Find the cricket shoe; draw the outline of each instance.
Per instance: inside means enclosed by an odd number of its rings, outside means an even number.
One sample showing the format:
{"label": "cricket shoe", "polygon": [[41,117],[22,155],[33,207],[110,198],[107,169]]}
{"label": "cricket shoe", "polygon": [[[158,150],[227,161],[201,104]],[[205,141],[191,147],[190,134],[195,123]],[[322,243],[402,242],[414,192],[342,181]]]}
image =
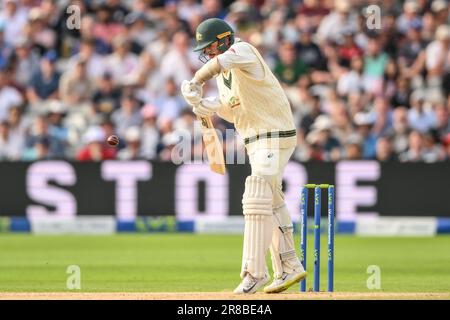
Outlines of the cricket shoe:
{"label": "cricket shoe", "polygon": [[243,280],[233,292],[237,294],[252,294],[256,292],[270,281],[268,274],[265,274],[263,278],[258,279],[247,273]]}
{"label": "cricket shoe", "polygon": [[282,292],[286,290],[293,285],[297,283],[306,278],[307,274],[307,272],[303,270],[304,271],[299,272],[294,270],[293,272],[288,274],[288,273],[283,272],[282,276],[278,279],[274,279],[272,283],[264,288],[264,292],[267,293],[278,293]]}

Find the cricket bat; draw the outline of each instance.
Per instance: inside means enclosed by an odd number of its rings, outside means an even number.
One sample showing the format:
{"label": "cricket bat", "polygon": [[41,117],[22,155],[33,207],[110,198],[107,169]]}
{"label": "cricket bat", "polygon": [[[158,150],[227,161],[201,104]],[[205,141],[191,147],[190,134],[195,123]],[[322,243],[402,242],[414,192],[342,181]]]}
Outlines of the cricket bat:
{"label": "cricket bat", "polygon": [[226,171],[225,164],[224,156],[223,152],[222,145],[219,139],[216,131],[213,125],[210,117],[205,117],[197,116],[197,118],[200,122],[201,126],[203,142],[204,142],[210,167],[213,172],[224,175]]}
{"label": "cricket bat", "polygon": [[[222,146],[212,122],[211,118],[207,117],[197,116],[197,119],[200,121],[202,133],[202,138],[205,145],[206,150],[210,168],[213,172],[224,175],[226,171],[224,158]],[[191,91],[190,96],[201,96],[201,93],[195,92],[195,88],[191,86]]]}

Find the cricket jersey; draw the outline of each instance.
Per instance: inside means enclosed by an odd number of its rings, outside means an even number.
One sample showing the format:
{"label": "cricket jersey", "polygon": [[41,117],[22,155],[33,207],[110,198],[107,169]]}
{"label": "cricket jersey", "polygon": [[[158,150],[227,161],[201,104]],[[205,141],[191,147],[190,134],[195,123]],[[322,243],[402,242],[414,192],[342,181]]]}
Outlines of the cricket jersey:
{"label": "cricket jersey", "polygon": [[219,98],[223,106],[217,114],[228,121],[233,122],[238,133],[243,139],[248,150],[256,143],[260,146],[277,146],[281,148],[295,147],[297,142],[295,125],[289,102],[280,84],[256,48],[247,42],[240,41],[235,43],[224,53],[217,57],[222,71],[216,78],[219,92]]}

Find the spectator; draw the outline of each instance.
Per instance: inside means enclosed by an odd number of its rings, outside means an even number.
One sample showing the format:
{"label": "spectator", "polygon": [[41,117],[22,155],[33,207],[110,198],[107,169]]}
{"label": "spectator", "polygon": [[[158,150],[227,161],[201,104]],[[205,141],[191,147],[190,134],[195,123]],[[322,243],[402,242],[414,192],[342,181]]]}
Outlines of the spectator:
{"label": "spectator", "polygon": [[143,158],[142,154],[141,143],[141,132],[139,127],[131,127],[126,130],[125,136],[125,148],[124,148],[118,152],[117,157],[120,160],[134,160]]}
{"label": "spectator", "polygon": [[92,96],[92,90],[94,86],[94,82],[90,80],[87,74],[87,61],[82,58],[80,58],[76,63],[73,69],[69,69],[62,75],[59,84],[59,92],[61,99],[66,105],[71,106],[76,106],[85,103],[89,103],[88,99]]}
{"label": "spectator", "polygon": [[406,0],[403,6],[403,10],[402,14],[398,17],[397,22],[397,31],[401,33],[406,33],[410,25],[416,23],[420,23],[421,21],[419,14],[419,6],[416,0]]}
{"label": "spectator", "polygon": [[0,65],[0,121],[5,120],[7,116],[8,112],[10,108],[16,106],[20,106],[23,102],[23,98],[18,90],[13,87],[9,86],[8,83],[9,77],[8,72],[6,69],[6,65]]}
{"label": "spectator", "polygon": [[334,10],[332,11],[326,16],[321,20],[317,33],[318,38],[320,43],[331,42],[338,43],[342,34],[344,30],[354,30],[356,31],[358,27],[357,18],[351,11],[351,5],[349,0],[335,0],[334,3],[335,3]]}
{"label": "spectator", "polygon": [[41,59],[39,71],[33,75],[27,89],[27,98],[31,104],[36,104],[47,99],[58,99],[59,96],[58,91],[60,77],[60,73],[56,69],[55,65],[57,60],[57,56],[55,51],[48,51],[42,59]]}
{"label": "spectator", "polygon": [[395,61],[396,60],[389,60],[387,64],[386,65],[383,78],[383,95],[389,99],[393,97],[397,91],[397,79],[399,75],[399,72],[398,67]]}
{"label": "spectator", "polygon": [[360,160],[364,157],[362,157],[363,153],[362,138],[357,134],[351,134],[351,135],[347,137],[345,142],[344,149],[345,149],[342,158],[348,160]]}
{"label": "spectator", "polygon": [[353,92],[355,93],[350,93],[347,97],[347,104],[348,112],[351,120],[358,112],[363,112],[366,110],[365,101],[365,97],[362,92]]}
{"label": "spectator", "polygon": [[23,159],[25,161],[35,161],[42,160],[51,159],[53,158],[50,152],[50,140],[48,137],[44,136],[38,136],[33,142],[32,146],[24,152]]}
{"label": "spectator", "polygon": [[242,30],[246,30],[254,28],[260,20],[261,16],[257,8],[247,0],[238,0],[231,4],[229,8],[229,12],[225,19],[228,22],[237,29]]}
{"label": "spectator", "polygon": [[441,88],[443,77],[450,72],[450,25],[440,25],[437,29],[435,35],[435,40],[428,45],[426,49],[426,61],[427,79],[429,90],[433,90],[435,95],[442,96]]}
{"label": "spectator", "polygon": [[130,40],[123,36],[117,36],[113,41],[114,52],[106,58],[106,68],[112,75],[115,83],[119,85],[124,85],[130,83],[130,77],[134,75],[139,65],[138,57],[134,53],[130,52]]}
{"label": "spectator", "polygon": [[124,22],[126,26],[126,35],[130,38],[131,44],[131,51],[136,54],[140,54],[143,49],[147,44],[155,39],[157,35],[153,27],[149,26],[149,24],[145,14],[137,12],[133,12],[128,14],[125,18]]}
{"label": "spectator", "polygon": [[395,153],[393,149],[392,141],[387,136],[383,136],[379,138],[378,138],[376,146],[376,160],[380,161],[381,162],[387,162],[396,161],[398,160]]}
{"label": "spectator", "polygon": [[376,136],[372,132],[373,124],[374,124],[373,120],[370,114],[364,113],[357,113],[354,118],[354,122],[358,133],[362,140],[362,157],[365,159],[374,159],[376,154],[376,144],[377,140]]}
{"label": "spectator", "polygon": [[90,39],[94,49],[95,54],[104,55],[112,53],[112,48],[111,43],[99,36],[95,31],[98,26],[96,23],[95,17],[91,15],[86,15],[81,18],[81,27],[79,31],[80,33],[79,37],[81,37],[83,43],[83,39]]}
{"label": "spectator", "polygon": [[430,162],[435,162],[437,159],[437,155],[433,152],[431,152],[425,148],[425,144],[424,137],[421,132],[417,131],[412,131],[409,136],[409,146],[406,152],[402,153],[399,157],[400,161],[405,162],[417,162],[421,161]]}
{"label": "spectator", "polygon": [[448,134],[443,138],[442,142],[444,146],[445,150],[444,148],[445,155],[444,153],[444,158],[446,161],[450,161],[450,134]]}
{"label": "spectator", "polygon": [[142,100],[146,102],[151,102],[162,92],[164,84],[161,80],[162,76],[159,69],[157,68],[156,61],[152,54],[144,51],[140,56],[140,59],[138,71],[135,77],[136,81],[137,90],[136,95]]}
{"label": "spectator", "polygon": [[326,115],[322,115],[317,117],[312,127],[313,131],[310,132],[306,138],[307,141],[310,142],[313,147],[310,158],[314,160],[321,161],[333,161],[337,160],[338,155],[340,147],[341,146],[339,142],[335,137],[332,131],[332,123],[330,118]]}
{"label": "spectator", "polygon": [[27,21],[27,11],[19,6],[18,0],[4,0],[4,6],[0,14],[0,20],[5,28],[5,41],[10,44],[14,43],[16,39],[20,38],[23,29]]}
{"label": "spectator", "polygon": [[311,27],[307,27],[300,31],[300,36],[299,40],[296,44],[296,49],[298,53],[298,57],[309,69],[316,70],[326,70],[326,62],[318,45],[314,43],[312,39],[313,35],[313,31]]}
{"label": "spectator", "polygon": [[433,136],[429,133],[427,132],[424,136],[424,148],[425,152],[424,159],[425,157],[425,162],[430,162],[430,163],[439,161],[443,161],[445,158],[445,152],[442,146],[438,144],[435,144],[435,140]]}
{"label": "spectator", "polygon": [[374,101],[374,107],[371,113],[371,117],[373,117],[374,121],[372,132],[377,138],[386,134],[392,126],[392,114],[388,99],[385,97],[376,97]]}
{"label": "spectator", "polygon": [[360,57],[356,57],[350,61],[350,70],[345,70],[338,79],[337,84],[337,91],[341,96],[345,96],[353,92],[358,93],[363,90],[363,78],[362,74],[363,70],[363,61]]}
{"label": "spectator", "polygon": [[6,121],[1,121],[0,124],[0,161],[5,161],[14,160],[13,151],[13,146],[10,138],[9,129],[9,123]]}
{"label": "spectator", "polygon": [[317,0],[306,0],[299,6],[297,20],[303,25],[312,27],[315,31],[317,29],[321,21],[329,12],[328,8],[324,7],[323,1]]}
{"label": "spectator", "polygon": [[341,64],[344,64],[345,66],[350,65],[350,63],[353,59],[361,57],[363,53],[362,49],[358,47],[354,40],[354,36],[355,34],[354,30],[350,29],[344,29],[342,32],[342,39],[341,43],[339,47],[339,51],[338,55],[341,61]]}
{"label": "spectator", "polygon": [[53,30],[48,26],[44,12],[42,11],[40,7],[34,7],[29,11],[28,18],[28,22],[25,28],[28,37],[33,40],[34,45],[38,47],[42,53],[43,52],[55,49],[57,45],[57,36],[54,30]]}
{"label": "spectator", "polygon": [[116,155],[115,153],[115,149],[106,146],[104,142],[105,138],[103,130],[99,127],[94,126],[88,129],[84,136],[84,140],[85,146],[78,152],[77,157],[77,161],[100,161],[104,160],[115,159]]}
{"label": "spectator", "polygon": [[98,81],[105,72],[106,67],[104,59],[100,54],[96,53],[95,48],[95,39],[91,37],[82,38],[79,50],[79,52],[71,57],[68,65],[68,69],[73,69],[78,61],[82,60],[86,61],[86,66],[87,74],[91,81]]}
{"label": "spectator", "polygon": [[[108,137],[112,135],[116,135],[117,134],[114,123],[111,120],[108,116],[101,115],[99,120],[98,123],[103,131],[104,135],[104,137]],[[117,150],[121,150],[125,147],[125,143],[121,136],[119,136],[119,143],[117,147],[116,146]]]}
{"label": "spectator", "polygon": [[[33,124],[29,130],[26,137],[26,148],[24,152],[24,160],[32,160],[40,154],[40,152],[45,150],[45,156],[49,158],[65,158],[65,142],[60,140],[57,136],[52,135],[49,131],[49,124],[47,118],[44,116],[37,116],[34,121]],[[35,144],[39,144],[38,148]]]}
{"label": "spectator", "polygon": [[180,140],[180,136],[179,136],[173,132],[172,132],[165,134],[162,138],[162,145],[163,147],[159,154],[159,160],[168,162],[168,161],[172,162],[179,163],[183,160],[178,152],[173,152],[174,148],[178,144]]}
{"label": "spectator", "polygon": [[141,113],[143,120],[142,130],[141,134],[142,154],[144,158],[152,160],[156,158],[157,154],[157,150],[159,142],[159,131],[156,124],[157,115],[157,111],[155,106],[148,104],[141,109]]}
{"label": "spectator", "polygon": [[[200,138],[202,138],[202,134],[198,131],[200,127],[196,121],[196,115],[192,111],[190,107],[183,109],[181,113],[179,118],[174,122],[173,126],[175,132],[182,131],[189,132],[190,136],[193,140]],[[221,120],[217,118],[213,118],[213,124],[217,125],[215,126],[217,130],[221,130],[224,135],[226,128]]]}
{"label": "spectator", "polygon": [[305,64],[298,58],[296,50],[294,44],[287,42],[285,42],[280,45],[280,48],[278,54],[279,59],[274,68],[274,73],[278,78],[282,84],[287,85],[294,85],[300,78],[303,75],[307,72],[307,68]]}
{"label": "spectator", "polygon": [[165,81],[165,93],[156,99],[155,103],[158,108],[158,112],[159,118],[164,119],[168,119],[172,121],[177,118],[180,114],[181,110],[185,107],[185,103],[183,99],[179,95],[179,91],[178,87],[173,79],[171,77]]}
{"label": "spectator", "polygon": [[426,11],[423,16],[422,19],[422,25],[421,38],[428,43],[434,40],[435,32],[438,24],[437,23],[432,12],[428,11]]}
{"label": "spectator", "polygon": [[120,108],[112,113],[111,119],[114,124],[116,128],[117,133],[121,136],[125,136],[125,133],[129,127],[135,126],[139,126],[142,122],[142,118],[139,109],[138,101],[136,99],[132,94],[126,94],[121,97],[121,104]]}
{"label": "spectator", "polygon": [[119,21],[115,21],[109,6],[105,3],[98,5],[95,11],[96,15],[95,22],[93,28],[93,36],[101,40],[106,44],[111,45],[113,41],[113,39],[123,32],[124,27]]}
{"label": "spectator", "polygon": [[98,88],[94,92],[92,98],[94,113],[111,114],[115,110],[119,108],[120,104],[121,91],[120,87],[115,87],[113,81],[112,76],[109,72],[105,72],[99,81]]}
{"label": "spectator", "polygon": [[56,100],[49,103],[49,108],[47,116],[48,122],[48,132],[50,136],[54,137],[58,140],[61,145],[66,146],[68,143],[69,132],[68,128],[64,124],[64,119],[67,113],[66,107],[59,101]]}
{"label": "spectator", "polygon": [[27,84],[31,81],[32,75],[37,73],[39,70],[39,55],[36,51],[32,49],[32,44],[30,40],[24,37],[17,39],[15,51],[15,81],[21,88],[26,88]]}
{"label": "spectator", "polygon": [[398,77],[397,80],[396,90],[394,94],[391,99],[391,103],[394,108],[401,106],[403,106],[409,109],[410,108],[410,104],[409,104],[411,92],[410,87],[410,82],[407,78],[403,77]]}
{"label": "spectator", "polygon": [[445,0],[433,0],[431,4],[431,11],[433,14],[433,16],[436,21],[437,25],[440,25],[449,24],[449,3]]}
{"label": "spectator", "polygon": [[165,79],[172,78],[175,82],[176,87],[179,88],[183,80],[192,78],[194,71],[200,67],[198,58],[189,45],[189,36],[185,31],[176,32],[173,37],[171,47],[167,53],[162,59],[161,64],[161,74]]}
{"label": "spectator", "polygon": [[[48,26],[51,29],[57,34],[62,34],[64,26],[66,21],[63,16],[63,11],[59,8],[57,0],[42,0],[40,6],[41,12],[44,18],[45,22]],[[62,37],[57,37],[57,43],[56,48],[61,48],[61,43]]]}
{"label": "spectator", "polygon": [[111,13],[111,20],[116,22],[118,23],[122,23],[125,19],[126,15],[129,13],[129,9],[121,3],[123,1],[119,0],[107,0],[105,1],[110,13]]}
{"label": "spectator", "polygon": [[304,136],[305,136],[311,131],[311,127],[314,123],[318,116],[322,115],[321,109],[320,96],[312,94],[310,99],[311,103],[311,105],[310,103],[311,108],[308,113],[306,113],[304,117],[301,120],[300,124],[300,128]]}
{"label": "spectator", "polygon": [[393,143],[394,151],[398,154],[405,152],[408,146],[408,141],[409,137],[410,129],[408,125],[408,113],[407,109],[403,107],[398,107],[400,108],[395,109],[393,113],[393,122],[392,129],[387,133],[391,138]]}
{"label": "spectator", "polygon": [[406,34],[406,40],[404,44],[399,48],[398,57],[399,64],[401,69],[406,69],[412,66],[420,54],[426,46],[426,42],[421,37],[422,24],[419,20],[415,20],[409,24]]}
{"label": "spectator", "polygon": [[352,134],[354,131],[352,127],[352,122],[349,114],[344,104],[340,102],[337,102],[331,111],[330,114],[332,120],[334,132],[335,137],[342,143],[344,143],[348,136]]}
{"label": "spectator", "polygon": [[202,0],[202,5],[204,9],[205,13],[204,14],[204,19],[211,18],[217,18],[224,19],[226,15],[226,11],[222,8],[222,2],[219,0]]}
{"label": "spectator", "polygon": [[9,128],[10,154],[11,160],[17,161],[21,159],[23,150],[25,147],[25,133],[28,126],[27,121],[23,119],[21,109],[18,107],[13,107],[9,109],[7,121],[9,126]]}
{"label": "spectator", "polygon": [[204,13],[204,9],[200,3],[199,3],[195,0],[181,0],[177,3],[177,7],[178,15],[182,20],[188,21],[192,16],[200,16]]}
{"label": "spectator", "polygon": [[436,116],[436,125],[435,129],[436,133],[439,138],[442,138],[450,133],[450,117],[448,108],[443,104],[439,104],[435,107],[434,112]]}
{"label": "spectator", "polygon": [[5,29],[5,23],[4,21],[0,21],[0,60],[5,61],[9,61],[13,53],[13,48],[10,43],[6,42],[5,39],[4,33]]}
{"label": "spectator", "polygon": [[417,90],[412,93],[410,100],[411,108],[408,112],[408,120],[409,126],[413,129],[424,133],[434,127],[436,122],[435,115],[430,108],[430,105],[427,104],[425,94],[421,90]]}
{"label": "spectator", "polygon": [[[313,90],[310,90],[311,85],[311,81],[310,76],[306,75],[303,77],[301,77],[295,86],[287,88],[286,93],[288,98],[292,105],[294,118],[298,124],[301,117],[309,113],[315,100],[315,97],[313,97]],[[321,99],[318,96],[317,99]]]}
{"label": "spectator", "polygon": [[374,35],[368,40],[367,49],[364,58],[364,89],[368,92],[374,94],[381,94],[382,92],[383,77],[386,65],[388,62],[388,57],[387,53],[383,52],[382,46],[378,35]]}

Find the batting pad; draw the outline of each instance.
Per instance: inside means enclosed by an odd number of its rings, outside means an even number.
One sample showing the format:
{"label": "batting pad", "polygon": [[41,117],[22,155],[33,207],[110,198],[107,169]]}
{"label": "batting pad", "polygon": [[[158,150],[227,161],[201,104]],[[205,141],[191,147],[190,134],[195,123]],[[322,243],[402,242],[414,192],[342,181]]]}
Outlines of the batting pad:
{"label": "batting pad", "polygon": [[270,246],[273,270],[274,270],[274,278],[279,278],[282,276],[283,272],[290,273],[294,270],[301,271],[303,268],[296,254],[293,236],[293,225],[288,211],[285,204],[273,209],[274,215],[273,217],[274,221],[272,242]]}
{"label": "batting pad", "polygon": [[241,278],[244,278],[247,272],[256,278],[262,278],[266,271],[265,257],[270,245],[273,229],[272,192],[270,185],[264,178],[252,175],[246,179],[245,190],[242,201],[243,205],[243,213],[245,217],[245,224]]}

